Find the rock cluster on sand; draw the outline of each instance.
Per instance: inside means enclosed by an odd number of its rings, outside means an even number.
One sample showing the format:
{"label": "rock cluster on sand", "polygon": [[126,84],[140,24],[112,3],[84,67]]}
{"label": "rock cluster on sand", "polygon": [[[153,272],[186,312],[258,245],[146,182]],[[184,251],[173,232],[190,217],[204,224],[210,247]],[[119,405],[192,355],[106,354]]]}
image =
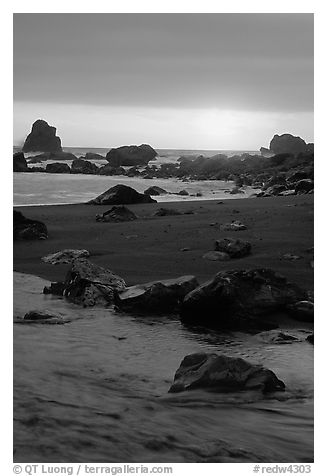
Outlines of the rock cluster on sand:
{"label": "rock cluster on sand", "polygon": [[84,249],[67,249],[60,251],[46,256],[41,258],[43,262],[53,265],[64,264],[68,264],[72,263],[75,259],[89,257],[90,255],[89,251]]}
{"label": "rock cluster on sand", "polygon": [[124,310],[146,312],[165,312],[173,310],[182,301],[186,294],[187,294],[198,286],[198,282],[194,276],[183,276],[178,278],[159,281],[155,281],[126,288],[125,290],[117,294],[117,305]]}
{"label": "rock cluster on sand", "polygon": [[105,222],[119,222],[132,221],[137,219],[137,216],[130,210],[127,207],[123,206],[114,206],[109,210],[107,211],[102,214],[97,214],[96,217],[96,221]]}
{"label": "rock cluster on sand", "polygon": [[23,149],[24,152],[42,151],[47,152],[53,152],[62,151],[61,142],[60,138],[56,136],[56,128],[49,125],[46,121],[42,120],[36,120],[32,126],[31,133],[27,137],[24,144]]}
{"label": "rock cluster on sand", "polygon": [[157,152],[148,144],[143,144],[139,146],[132,145],[130,146],[124,146],[112,149],[107,153],[106,158],[111,166],[115,167],[124,166],[147,165],[149,161],[153,160],[157,156]]}
{"label": "rock cluster on sand", "polygon": [[100,205],[120,205],[142,203],[156,203],[156,201],[149,196],[137,192],[137,191],[130,187],[122,184],[119,184],[113,187],[112,187],[94,199],[88,202],[89,204]]}
{"label": "rock cluster on sand", "polygon": [[26,218],[21,212],[14,210],[13,213],[13,240],[42,240],[48,238],[48,233],[47,228],[45,224],[39,221]]}
{"label": "rock cluster on sand", "polygon": [[75,259],[70,269],[67,274],[64,282],[52,283],[49,287],[45,287],[43,292],[46,294],[52,294],[63,295],[69,300],[77,304],[81,304],[85,307],[97,305],[104,306],[113,304],[116,292],[124,290],[126,286],[125,281],[120,277],[116,275],[109,270],[101,267],[92,263],[86,259]]}
{"label": "rock cluster on sand", "polygon": [[285,384],[270,370],[260,365],[253,364],[241,358],[231,357],[222,354],[208,353],[196,353],[185,356],[175,375],[173,384],[168,391],[172,393],[201,388],[208,389],[219,392],[246,390],[259,390],[265,392],[281,391],[285,389]]}
{"label": "rock cluster on sand", "polygon": [[222,329],[244,329],[248,330],[255,329],[269,330],[277,326],[266,320],[267,316],[271,313],[281,311],[287,312],[290,305],[307,299],[307,293],[296,285],[287,281],[287,279],[270,269],[237,270],[222,271],[216,274],[214,278],[200,286],[186,295],[181,305],[180,312],[182,321],[186,324],[195,324],[211,328]]}
{"label": "rock cluster on sand", "polygon": [[13,172],[27,172],[28,170],[27,162],[24,156],[24,153],[20,152],[16,152],[18,153],[13,154]]}

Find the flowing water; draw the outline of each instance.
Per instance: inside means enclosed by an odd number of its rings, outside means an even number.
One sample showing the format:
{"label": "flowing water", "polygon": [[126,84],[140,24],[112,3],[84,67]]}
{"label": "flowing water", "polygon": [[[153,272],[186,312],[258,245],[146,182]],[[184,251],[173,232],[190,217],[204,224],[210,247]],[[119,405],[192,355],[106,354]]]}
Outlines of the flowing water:
{"label": "flowing water", "polygon": [[[19,324],[18,318],[14,326],[14,462],[261,462],[309,462],[313,460],[313,346],[305,341],[308,330],[306,326],[289,327],[289,332],[300,338],[300,342],[281,345],[264,344],[258,337],[240,333],[228,334],[203,333],[185,328],[176,317],[136,317],[118,313],[108,309],[84,309],[52,296],[42,294],[43,286],[48,283],[37,277],[15,273],[14,292],[14,316],[23,316],[28,309],[47,309],[63,316],[71,321],[63,325]],[[198,351],[220,352],[263,364],[275,372],[286,384],[286,391],[264,397],[256,393],[241,393],[218,394],[199,390],[176,394],[167,394],[176,370],[185,355]]]}

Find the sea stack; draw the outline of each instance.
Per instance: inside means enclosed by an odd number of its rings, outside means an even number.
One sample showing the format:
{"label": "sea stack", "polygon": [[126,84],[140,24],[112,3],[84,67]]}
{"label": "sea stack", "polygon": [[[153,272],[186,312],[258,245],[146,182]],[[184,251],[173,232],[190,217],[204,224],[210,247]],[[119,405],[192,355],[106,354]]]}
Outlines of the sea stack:
{"label": "sea stack", "polygon": [[50,125],[45,121],[40,119],[35,121],[32,127],[31,133],[27,137],[24,144],[23,149],[24,152],[34,152],[38,151],[43,152],[62,152],[61,140],[56,134],[56,128]]}

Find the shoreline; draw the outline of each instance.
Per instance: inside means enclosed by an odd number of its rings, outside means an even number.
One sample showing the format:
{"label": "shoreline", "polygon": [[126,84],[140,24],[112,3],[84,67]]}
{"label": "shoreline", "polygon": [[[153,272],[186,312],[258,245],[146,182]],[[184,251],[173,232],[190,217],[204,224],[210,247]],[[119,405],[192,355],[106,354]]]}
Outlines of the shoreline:
{"label": "shoreline", "polygon": [[[162,202],[151,204],[127,205],[139,218],[133,222],[113,223],[100,223],[95,221],[95,214],[104,212],[112,207],[82,204],[22,206],[13,208],[23,212],[25,216],[44,222],[48,228],[49,238],[43,241],[22,241],[14,242],[14,271],[35,275],[51,281],[62,280],[70,265],[51,266],[42,262],[41,257],[66,248],[87,249],[90,253],[90,260],[99,265],[108,268],[126,280],[128,285],[192,274],[201,282],[208,280],[220,270],[269,267],[279,272],[306,289],[313,291],[313,268],[309,265],[314,256],[306,250],[313,248],[313,195],[244,199],[226,199],[190,201]],[[205,253],[214,249],[215,240],[225,237],[239,238],[249,241],[252,245],[252,254],[244,258],[224,262],[207,260],[202,257]],[[243,231],[221,231],[218,225],[238,219],[249,228]],[[173,208],[181,213],[192,211],[193,213],[174,216],[153,217],[155,210],[162,207]],[[302,257],[294,261],[282,260],[282,254],[290,253]]]}

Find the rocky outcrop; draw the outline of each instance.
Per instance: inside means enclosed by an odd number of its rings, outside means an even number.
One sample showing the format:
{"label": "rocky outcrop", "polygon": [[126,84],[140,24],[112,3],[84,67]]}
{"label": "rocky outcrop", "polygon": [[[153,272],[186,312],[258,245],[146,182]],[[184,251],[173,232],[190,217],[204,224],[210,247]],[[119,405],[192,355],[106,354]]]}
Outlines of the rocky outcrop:
{"label": "rocky outcrop", "polygon": [[295,136],[286,133],[281,135],[275,134],[270,143],[269,150],[275,154],[279,154],[288,153],[292,154],[296,156],[300,153],[308,152],[310,148],[302,138]]}
{"label": "rocky outcrop", "polygon": [[112,149],[107,153],[106,158],[111,166],[115,167],[122,166],[126,166],[147,165],[149,161],[153,160],[157,157],[157,153],[149,144],[143,144],[139,146],[131,145],[133,146],[124,146]]}
{"label": "rocky outcrop", "polygon": [[112,187],[100,195],[96,198],[88,202],[89,204],[102,205],[121,205],[141,203],[156,203],[156,201],[149,196],[137,192],[137,191],[130,187],[122,184],[115,185],[117,186]]}
{"label": "rocky outcrop", "polygon": [[78,158],[77,158],[73,160],[71,167],[71,173],[80,174],[95,174],[98,172],[98,168],[95,164],[90,162],[90,161]]}
{"label": "rocky outcrop", "polygon": [[60,138],[56,136],[56,128],[49,125],[46,121],[42,120],[38,120],[33,123],[31,133],[27,137],[24,144],[23,149],[24,152],[42,151],[47,152],[55,152],[62,151],[61,142]]}
{"label": "rocky outcrop", "polygon": [[215,246],[215,250],[217,251],[226,253],[233,259],[245,257],[251,253],[251,244],[248,242],[243,240],[237,239],[224,238],[216,241]]}
{"label": "rocky outcrop", "polygon": [[117,175],[126,175],[126,172],[124,168],[122,167],[114,167],[109,164],[106,164],[106,165],[98,169],[99,176],[100,175],[112,176]]}
{"label": "rocky outcrop", "polygon": [[13,213],[13,240],[42,240],[48,238],[48,233],[47,228],[45,224],[39,221],[26,218],[22,213],[14,210]]}
{"label": "rocky outcrop", "polygon": [[253,364],[241,358],[231,357],[222,354],[208,353],[196,353],[185,356],[175,375],[173,384],[170,388],[168,392],[173,393],[196,389],[209,389],[217,392],[254,390],[258,390],[264,393],[268,392],[281,391],[285,390],[285,384],[270,370],[260,365]]}
{"label": "rocky outcrop", "polygon": [[39,154],[29,159],[29,164],[38,163],[51,160],[52,161],[72,161],[77,159],[77,158],[73,153],[67,152],[60,151],[56,152],[48,152],[41,154]]}
{"label": "rocky outcrop", "polygon": [[146,195],[155,196],[164,195],[162,194],[167,194],[168,192],[160,187],[156,186],[152,186],[145,190],[144,193]]}
{"label": "rocky outcrop", "polygon": [[61,251],[60,251],[46,256],[41,258],[42,261],[49,264],[53,265],[64,264],[70,264],[76,259],[89,257],[90,255],[89,251],[88,251],[84,249],[66,249]]}
{"label": "rocky outcrop", "polygon": [[264,269],[238,270],[220,271],[213,279],[203,284],[185,296],[181,306],[180,313],[182,321],[186,324],[193,324],[218,329],[268,330],[278,326],[267,321],[267,315],[279,311],[287,312],[291,304],[307,299],[307,293],[296,285],[287,281],[287,279],[270,269]]}
{"label": "rocky outcrop", "polygon": [[49,287],[45,287],[43,291],[46,294],[52,294],[63,295],[69,300],[77,304],[80,304],[86,307],[98,305],[103,307],[114,303],[114,297],[116,292],[124,290],[126,286],[124,280],[107,269],[101,267],[92,263],[86,259],[76,259],[72,264],[71,268],[68,272],[64,282],[52,283]]}
{"label": "rocky outcrop", "polygon": [[138,218],[137,217],[131,210],[130,210],[124,206],[114,206],[109,210],[101,214],[96,215],[96,221],[105,222],[119,222],[132,221]]}
{"label": "rocky outcrop", "polygon": [[68,173],[68,175],[71,171],[70,167],[65,163],[55,162],[53,163],[47,164],[45,171],[47,173],[56,173],[63,174]]}
{"label": "rocky outcrop", "polygon": [[117,294],[117,305],[124,310],[144,312],[153,312],[160,313],[173,310],[182,301],[186,294],[187,294],[198,286],[198,282],[194,276],[183,276],[178,278],[159,281],[155,281],[126,288],[125,290]]}
{"label": "rocky outcrop", "polygon": [[24,156],[24,153],[22,152],[18,152],[14,154],[13,155],[13,172],[27,172],[28,170],[27,162]]}

